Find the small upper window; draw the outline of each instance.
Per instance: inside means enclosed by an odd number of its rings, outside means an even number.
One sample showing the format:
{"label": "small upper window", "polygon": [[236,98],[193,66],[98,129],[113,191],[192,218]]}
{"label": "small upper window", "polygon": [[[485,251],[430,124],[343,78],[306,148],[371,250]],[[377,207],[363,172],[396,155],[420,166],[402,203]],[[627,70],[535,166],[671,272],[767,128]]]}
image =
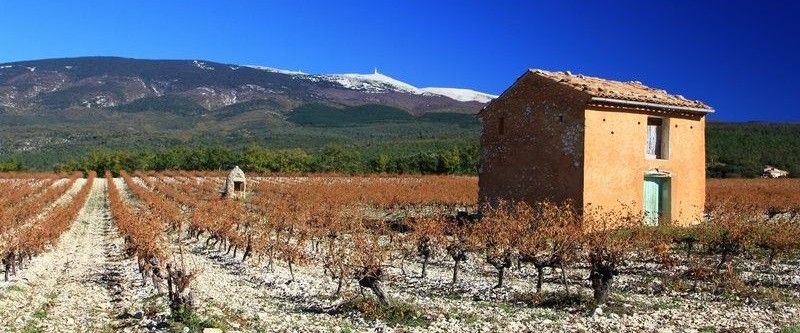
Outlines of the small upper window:
{"label": "small upper window", "polygon": [[501,116],[500,118],[499,116],[498,127],[498,131],[500,135],[503,135],[505,131],[505,117]]}
{"label": "small upper window", "polygon": [[665,125],[665,120],[661,118],[651,117],[647,120],[646,142],[645,153],[646,157],[650,159],[667,159],[668,143],[668,132]]}

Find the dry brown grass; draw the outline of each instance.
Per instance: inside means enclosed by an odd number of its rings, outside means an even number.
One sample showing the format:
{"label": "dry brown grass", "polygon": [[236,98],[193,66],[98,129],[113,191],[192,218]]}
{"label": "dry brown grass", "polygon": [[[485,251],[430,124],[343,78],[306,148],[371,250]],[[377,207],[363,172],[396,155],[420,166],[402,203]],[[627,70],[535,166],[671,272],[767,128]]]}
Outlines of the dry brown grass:
{"label": "dry brown grass", "polygon": [[723,205],[740,206],[749,206],[768,213],[793,212],[800,210],[800,179],[707,179],[706,207],[711,208]]}

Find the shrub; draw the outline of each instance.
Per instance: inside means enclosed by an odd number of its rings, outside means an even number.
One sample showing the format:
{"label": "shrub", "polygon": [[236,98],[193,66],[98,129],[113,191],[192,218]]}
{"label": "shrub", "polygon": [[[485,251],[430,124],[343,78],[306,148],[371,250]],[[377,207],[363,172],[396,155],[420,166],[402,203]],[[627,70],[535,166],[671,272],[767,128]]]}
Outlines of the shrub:
{"label": "shrub", "polygon": [[379,320],[384,322],[393,327],[397,326],[418,327],[427,327],[430,321],[425,312],[419,307],[413,304],[399,301],[385,304],[368,300],[362,300],[343,304],[343,308],[347,309],[349,308],[359,312],[368,320]]}
{"label": "shrub", "polygon": [[757,224],[765,222],[763,218],[757,211],[747,207],[735,207],[723,205],[717,207],[709,213],[710,217],[709,221],[702,224],[698,227],[699,237],[700,241],[708,251],[719,255],[720,259],[716,269],[720,269],[726,264],[731,264],[731,259],[749,248],[754,242],[754,229]]}
{"label": "shrub", "polygon": [[592,304],[593,300],[589,296],[584,293],[578,292],[569,293],[564,291],[558,291],[556,292],[538,292],[534,294],[527,293],[514,295],[512,301],[526,304],[530,306],[554,309],[565,309],[578,307],[583,308]]}
{"label": "shrub", "polygon": [[632,213],[624,209],[614,211],[598,209],[585,212],[583,226],[583,245],[586,251],[585,256],[587,262],[590,266],[590,278],[594,299],[597,304],[602,304],[607,302],[613,278],[618,272],[618,268],[635,247],[636,243],[637,228],[643,228],[641,216]]}
{"label": "shrub", "polygon": [[496,206],[484,206],[482,219],[472,229],[472,238],[484,252],[486,261],[496,269],[498,282],[495,288],[503,287],[505,269],[511,268],[512,262],[519,250],[523,236],[528,229],[527,227],[534,215],[530,206],[521,202],[516,203],[500,202]]}
{"label": "shrub", "polygon": [[782,328],[781,327],[780,333],[800,333],[800,323],[794,323],[796,324],[791,324]]}
{"label": "shrub", "polygon": [[177,332],[183,332],[186,327],[189,332],[202,332],[206,328],[217,328],[222,330],[226,330],[227,326],[224,321],[218,318],[204,318],[194,311],[190,309],[181,307],[173,310],[170,317],[172,331]]}
{"label": "shrub", "polygon": [[475,250],[474,241],[470,238],[473,234],[471,231],[472,223],[471,219],[465,214],[459,214],[456,218],[446,223],[444,227],[445,237],[442,238],[445,244],[445,249],[454,262],[453,266],[452,283],[454,286],[457,282],[460,263],[468,260],[468,253]]}
{"label": "shrub", "polygon": [[423,259],[422,263],[421,276],[424,279],[427,275],[427,266],[430,258],[441,244],[443,244],[444,230],[444,221],[439,217],[427,217],[425,218],[417,219],[413,226],[413,229],[411,233],[412,238],[411,240],[416,247],[416,252]]}
{"label": "shrub", "polygon": [[785,218],[779,218],[760,223],[754,227],[754,240],[756,245],[767,252],[767,256],[766,265],[771,267],[776,256],[794,251],[800,248],[800,227],[797,223]]}
{"label": "shrub", "polygon": [[562,272],[562,279],[565,266],[573,259],[580,240],[580,226],[581,218],[571,202],[565,202],[561,204],[556,204],[549,202],[543,202],[534,206],[534,215],[527,226],[526,230],[522,233],[519,250],[520,254],[520,262],[533,264],[537,272],[536,290],[538,294],[541,290],[544,274],[544,268],[560,268]]}
{"label": "shrub", "polygon": [[686,251],[685,259],[687,262],[691,259],[691,255],[696,246],[700,240],[700,238],[697,226],[668,226],[664,228],[667,229],[672,238],[673,243],[681,245]]}

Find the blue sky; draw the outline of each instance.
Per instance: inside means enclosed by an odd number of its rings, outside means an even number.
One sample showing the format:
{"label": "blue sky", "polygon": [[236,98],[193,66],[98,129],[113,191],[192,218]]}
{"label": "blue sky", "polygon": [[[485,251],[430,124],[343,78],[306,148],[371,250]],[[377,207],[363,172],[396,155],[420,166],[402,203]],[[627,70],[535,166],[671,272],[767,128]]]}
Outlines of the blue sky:
{"label": "blue sky", "polygon": [[800,2],[794,1],[552,1],[326,1],[28,1],[0,0],[0,62],[71,56],[102,55],[166,59],[200,59],[239,64],[257,64],[316,73],[369,72],[374,66],[384,73],[417,86],[444,86],[461,87],[499,94],[528,68],[563,70],[621,80],[635,80],[711,104],[717,111],[712,120],[738,120],[800,121],[800,109],[796,101],[800,94],[800,23]]}

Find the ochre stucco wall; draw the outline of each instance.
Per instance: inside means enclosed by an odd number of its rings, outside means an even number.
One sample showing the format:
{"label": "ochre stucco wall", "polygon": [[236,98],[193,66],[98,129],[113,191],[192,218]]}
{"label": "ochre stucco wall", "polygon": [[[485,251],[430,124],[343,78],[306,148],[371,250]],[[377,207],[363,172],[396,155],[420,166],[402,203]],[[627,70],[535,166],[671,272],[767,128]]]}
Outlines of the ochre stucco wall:
{"label": "ochre stucco wall", "polygon": [[[479,195],[482,203],[495,202],[500,199],[528,202],[532,204],[546,199],[559,202],[570,199],[581,205],[583,182],[583,118],[585,106],[589,99],[588,95],[531,72],[526,72],[516,83],[482,111],[480,115],[482,124],[479,181]],[[499,117],[505,117],[505,134],[499,135]]]}
{"label": "ochre stucco wall", "polygon": [[[603,209],[616,209],[626,206],[638,212],[643,208],[643,186],[644,176],[647,171],[656,168],[671,173],[671,219],[681,224],[688,224],[696,222],[702,217],[705,199],[705,117],[647,113],[634,110],[615,110],[592,107],[585,112],[584,174],[583,178],[584,186],[583,198],[584,206],[599,207]],[[668,118],[669,134],[669,154],[667,160],[654,160],[645,158],[646,127],[648,115]]]}

